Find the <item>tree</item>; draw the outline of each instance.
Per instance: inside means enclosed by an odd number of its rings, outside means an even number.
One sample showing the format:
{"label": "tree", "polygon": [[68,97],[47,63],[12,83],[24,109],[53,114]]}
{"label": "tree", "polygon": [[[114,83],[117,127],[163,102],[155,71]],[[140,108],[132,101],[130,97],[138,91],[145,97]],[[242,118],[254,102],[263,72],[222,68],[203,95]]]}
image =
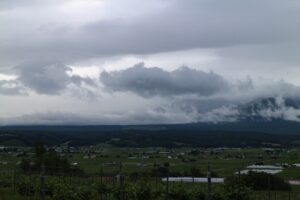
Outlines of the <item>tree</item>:
{"label": "tree", "polygon": [[[32,159],[32,160],[28,159],[28,160],[23,159],[20,165],[20,168],[25,171],[31,170],[37,170],[37,171],[41,170],[42,166],[46,166],[46,173],[54,173],[58,172],[71,173],[77,172],[75,173],[82,173],[82,170],[79,169],[71,166],[71,165],[67,159],[62,157],[53,149],[49,149],[47,150],[42,142],[41,142],[34,144],[35,155]],[[34,163],[31,167],[30,162]]]}
{"label": "tree", "polygon": [[193,167],[190,169],[190,175],[194,177],[201,177],[205,176],[201,171],[199,168]]}
{"label": "tree", "polygon": [[20,162],[20,166],[21,170],[26,171],[28,171],[30,168],[30,162],[26,159],[22,159],[21,164]]}
{"label": "tree", "polygon": [[43,156],[46,152],[46,148],[44,146],[43,142],[38,142],[34,144],[34,148],[36,155],[37,158],[42,158]]}
{"label": "tree", "polygon": [[232,185],[237,184],[244,186],[246,186],[255,190],[269,190],[267,189],[276,190],[288,190],[290,189],[290,185],[286,182],[285,183],[284,179],[276,175],[268,174],[267,173],[249,172],[248,174],[242,175],[241,175],[239,179],[238,176],[232,176],[227,178],[226,181],[227,183]]}

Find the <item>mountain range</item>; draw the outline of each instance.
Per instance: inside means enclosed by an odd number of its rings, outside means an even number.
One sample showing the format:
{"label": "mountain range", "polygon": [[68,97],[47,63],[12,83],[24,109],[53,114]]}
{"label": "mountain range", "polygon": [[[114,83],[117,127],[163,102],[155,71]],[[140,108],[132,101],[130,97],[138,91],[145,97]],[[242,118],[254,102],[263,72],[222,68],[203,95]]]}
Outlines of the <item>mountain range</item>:
{"label": "mountain range", "polygon": [[78,146],[97,145],[102,144],[123,147],[149,147],[157,146],[172,147],[185,146],[208,147],[215,147],[226,146],[230,147],[261,146],[279,146],[290,147],[300,145],[300,121],[299,123],[300,100],[289,98],[264,98],[242,105],[236,107],[239,113],[236,121],[230,122],[209,123],[169,124],[145,125],[132,125],[72,126],[4,126],[0,127],[0,145],[13,146],[29,146],[38,141],[42,141],[49,145],[56,145],[67,144],[73,146]]}

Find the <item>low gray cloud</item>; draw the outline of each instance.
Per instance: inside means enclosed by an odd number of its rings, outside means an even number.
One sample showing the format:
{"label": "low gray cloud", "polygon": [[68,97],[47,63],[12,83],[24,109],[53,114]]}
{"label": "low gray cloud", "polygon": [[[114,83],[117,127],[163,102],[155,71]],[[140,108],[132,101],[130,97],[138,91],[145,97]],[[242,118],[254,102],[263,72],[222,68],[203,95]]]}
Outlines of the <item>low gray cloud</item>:
{"label": "low gray cloud", "polygon": [[31,62],[21,65],[19,65],[16,69],[18,73],[18,81],[28,88],[40,94],[47,94],[51,95],[60,94],[60,92],[67,88],[69,84],[74,84],[80,87],[84,84],[92,86],[96,86],[93,80],[89,78],[84,78],[77,75],[69,75],[68,73],[72,71],[71,68],[66,66],[62,64],[52,64],[44,62]]}
{"label": "low gray cloud", "polygon": [[161,103],[152,109],[153,113],[174,116],[178,113],[187,116],[192,122],[196,121],[203,122],[231,122],[240,120],[246,117],[259,117],[267,120],[272,119],[279,119],[298,121],[298,115],[300,111],[298,108],[290,107],[280,104],[276,101],[278,109],[272,110],[269,104],[261,108],[256,114],[244,112],[244,107],[251,103],[259,104],[262,100],[271,98],[272,99],[284,98],[291,99],[300,99],[300,87],[283,81],[271,82],[265,85],[257,84],[249,77],[243,80],[225,80],[222,76],[212,72],[209,73],[187,67],[182,67],[170,72],[157,67],[145,67],[142,62],[124,70],[108,72],[101,72],[100,79],[106,89],[111,92],[131,92],[136,94],[145,98],[158,97],[162,99]]}
{"label": "low gray cloud", "polygon": [[279,119],[293,121],[300,121],[300,87],[287,83],[283,81],[279,81],[268,85],[252,85],[250,89],[244,90],[231,90],[227,93],[225,93],[207,97],[192,97],[194,96],[180,98],[173,100],[171,105],[165,105],[169,109],[178,109],[187,114],[194,114],[196,121],[205,122],[212,122],[216,123],[221,122],[229,122],[238,121],[244,119],[258,119],[268,120]]}
{"label": "low gray cloud", "polygon": [[17,81],[15,80],[0,80],[0,95],[8,95],[12,96],[13,95],[27,95],[26,88]]}
{"label": "low gray cloud", "polygon": [[98,114],[81,114],[69,112],[41,112],[23,115],[13,117],[3,118],[0,117],[0,126],[7,125],[46,125],[44,124],[52,125],[100,125],[102,124],[111,125],[122,124],[120,125],[139,124],[162,124],[183,123],[188,123],[194,120],[191,116],[185,115],[181,113],[174,113],[176,112],[168,113],[162,113],[156,112],[152,110],[146,110],[143,112],[115,113],[105,114],[106,113]]}
{"label": "low gray cloud", "polygon": [[223,92],[229,89],[228,83],[220,76],[212,72],[207,73],[199,70],[192,69],[188,67],[182,67],[176,70],[169,72],[157,67],[146,68],[143,63],[139,63],[130,68],[120,71],[106,72],[102,72],[100,76],[101,81],[107,89],[114,91],[129,91],[144,97],[161,96],[167,96],[191,94],[202,96],[209,96],[219,92]]}
{"label": "low gray cloud", "polygon": [[[276,89],[272,90],[271,87],[259,88],[253,86],[253,89],[238,93],[233,90],[226,93],[218,94],[210,96],[185,95],[180,95],[175,98],[171,98],[168,96],[163,96],[154,104],[150,104],[141,109],[129,107],[127,112],[121,111],[109,112],[111,111],[88,113],[80,112],[74,108],[73,112],[63,111],[45,112],[41,112],[5,118],[0,118],[0,125],[21,124],[51,124],[72,125],[76,124],[87,125],[112,124],[154,124],[177,123],[189,123],[200,122],[211,123],[234,122],[246,119],[254,119],[269,120],[278,119],[300,122],[300,96],[293,93],[284,92],[280,94]],[[273,85],[274,88],[281,88],[295,87],[294,92],[300,91],[296,86],[288,85],[282,82]],[[145,101],[149,100],[148,97]],[[256,108],[254,111],[252,108]]]}
{"label": "low gray cloud", "polygon": [[[212,72],[205,72],[187,67],[182,67],[172,71],[166,71],[158,67],[145,67],[142,62],[124,70],[108,72],[103,71],[100,75],[100,80],[108,93],[103,94],[115,98],[115,91],[119,95],[132,96],[131,92],[138,95],[132,98],[138,98],[146,104],[146,100],[153,102],[141,110],[132,105],[128,107],[129,113],[124,112],[112,113],[108,112],[90,115],[86,113],[79,114],[75,108],[74,113],[62,112],[42,112],[14,117],[4,120],[5,124],[13,124],[14,121],[18,124],[68,124],[140,124],[210,122],[214,123],[225,122],[232,122],[240,120],[246,117],[260,117],[267,120],[276,119],[281,119],[295,121],[299,121],[300,110],[296,107],[288,107],[284,104],[280,104],[280,98],[295,99],[300,99],[300,88],[284,81],[272,82],[265,85],[258,85],[249,77],[243,80],[225,80],[222,76]],[[0,81],[0,93],[10,95],[20,95],[26,88],[49,95],[58,94],[67,88],[76,91],[77,96],[81,98],[84,96],[94,96],[89,91],[84,89],[83,85],[93,86],[95,90],[101,90],[93,80],[70,74],[70,68],[64,65],[40,65],[30,65],[37,66],[38,70],[33,67],[32,71],[23,72],[27,68],[18,67],[19,77],[11,81]],[[245,113],[243,108],[249,104],[256,103],[269,98],[276,98],[276,110],[271,109],[267,105],[255,113]],[[39,66],[46,66],[49,71]],[[60,72],[60,76],[55,75]],[[6,90],[2,90],[5,85]]]}

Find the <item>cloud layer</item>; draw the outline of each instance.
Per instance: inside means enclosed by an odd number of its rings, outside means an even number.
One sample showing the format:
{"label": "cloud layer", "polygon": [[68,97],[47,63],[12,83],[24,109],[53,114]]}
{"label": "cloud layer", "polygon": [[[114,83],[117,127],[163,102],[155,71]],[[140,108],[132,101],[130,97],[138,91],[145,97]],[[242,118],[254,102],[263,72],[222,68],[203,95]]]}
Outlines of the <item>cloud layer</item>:
{"label": "cloud layer", "polygon": [[[155,0],[151,1],[129,0],[54,0],[50,1],[28,0],[1,0],[0,5],[0,23],[2,27],[0,37],[0,122],[13,123],[13,121],[21,123],[99,123],[179,123],[203,121],[208,122],[233,121],[238,120],[244,115],[242,107],[250,103],[269,98],[281,99],[299,99],[300,91],[299,87],[300,61],[299,53],[300,41],[300,3],[295,0],[250,0],[246,1],[234,0],[221,1],[217,0]],[[298,121],[298,108],[289,107],[276,101],[278,105],[276,110],[262,109],[256,114],[267,119],[280,118]]]}
{"label": "cloud layer", "polygon": [[[25,123],[42,124],[110,124],[117,123],[126,124],[177,123],[200,122],[232,122],[248,118],[259,117],[266,120],[279,119],[299,121],[300,105],[300,87],[281,81],[263,85],[256,85],[249,76],[244,80],[229,80],[220,75],[213,72],[206,72],[185,66],[172,71],[166,71],[159,67],[146,67],[142,62],[126,69],[117,71],[104,71],[99,74],[99,80],[73,75],[71,68],[61,64],[51,65],[44,63],[29,63],[16,67],[19,76],[13,80],[4,80],[0,82],[0,95],[27,95],[33,91],[39,95],[58,96],[66,90],[70,90],[79,91],[78,95],[83,96],[80,92],[86,90],[96,97],[99,92],[113,98],[120,93],[132,96],[132,93],[139,97],[144,105],[148,101],[153,101],[149,106],[142,109],[129,109],[129,112],[105,112],[101,114],[97,113],[90,114],[86,113],[79,114],[70,112],[52,111],[34,113],[2,119],[4,124],[9,124],[13,121],[19,124]],[[299,107],[290,107],[285,104],[285,99],[297,100]],[[248,105],[262,107],[254,113],[252,108],[245,111]],[[95,106],[102,99],[98,97],[91,106]],[[260,106],[260,100],[268,102],[264,106]],[[126,97],[121,104],[125,105]],[[88,88],[93,87],[93,91]]]}
{"label": "cloud layer", "polygon": [[91,78],[85,77],[81,77],[77,75],[71,75],[72,69],[62,64],[51,64],[43,62],[32,62],[20,65],[15,68],[17,72],[18,76],[15,80],[4,80],[0,81],[0,94],[5,95],[11,95],[24,94],[31,90],[39,94],[58,95],[65,90],[71,85],[78,87],[83,89],[85,85],[94,87],[96,86],[95,82]]}
{"label": "cloud layer", "polygon": [[0,83],[0,95],[26,95],[27,93],[25,87],[18,82],[19,81],[11,80],[1,80]]}
{"label": "cloud layer", "polygon": [[[299,121],[300,103],[300,87],[282,81],[271,83],[264,85],[256,85],[249,76],[246,80],[227,80],[221,76],[212,72],[207,73],[202,71],[192,69],[188,67],[183,67],[173,71],[169,72],[157,67],[152,67],[146,68],[142,62],[124,70],[108,72],[101,72],[100,79],[105,87],[111,92],[131,92],[143,97],[148,98],[159,97],[165,99],[166,101],[153,110],[157,113],[183,113],[191,118],[193,122],[197,121],[202,122],[232,122],[240,120],[258,118],[266,120],[279,119]],[[246,108],[250,106],[248,104],[261,108],[254,113],[252,109],[248,109],[245,113]],[[293,107],[289,107],[284,102],[287,100],[296,102]],[[261,102],[267,101],[264,105]]]}
{"label": "cloud layer", "polygon": [[[146,4],[136,0],[116,1],[105,1],[101,2],[93,1],[58,1],[43,3],[33,0],[29,0],[26,4],[21,1],[3,1],[2,22],[7,25],[0,38],[3,42],[0,47],[2,62],[9,64],[34,58],[51,59],[55,62],[62,61],[72,62],[79,60],[91,58],[129,54],[148,54],[197,48],[218,48],[242,45],[264,44],[274,44],[288,42],[299,44],[299,15],[300,6],[297,1],[290,0],[286,1],[276,0],[259,0],[245,1],[231,0],[224,2],[213,0],[189,0],[185,1],[177,0],[170,0],[164,1],[158,0],[152,1]],[[95,12],[91,15],[88,11],[94,7],[103,12],[104,16]],[[24,22],[17,27],[9,24],[19,20]],[[87,12],[79,7],[87,6]],[[137,9],[127,8],[127,5],[136,7]],[[117,7],[125,8],[123,12],[117,9]],[[18,38],[20,32],[23,38]],[[65,17],[70,14],[70,18]]]}
{"label": "cloud layer", "polygon": [[168,96],[189,94],[193,94],[201,96],[208,96],[219,92],[223,92],[229,89],[228,83],[220,76],[212,72],[208,73],[186,67],[182,67],[174,71],[169,72],[157,67],[146,68],[142,62],[132,67],[122,71],[106,72],[101,72],[100,79],[105,86],[107,88],[113,91],[130,91],[144,97],[159,96]]}

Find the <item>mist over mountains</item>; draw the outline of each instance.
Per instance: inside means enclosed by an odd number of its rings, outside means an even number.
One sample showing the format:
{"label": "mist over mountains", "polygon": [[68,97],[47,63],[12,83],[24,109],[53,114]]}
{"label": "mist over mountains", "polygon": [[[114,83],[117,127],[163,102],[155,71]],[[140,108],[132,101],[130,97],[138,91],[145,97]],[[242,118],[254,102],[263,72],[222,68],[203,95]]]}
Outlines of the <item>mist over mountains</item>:
{"label": "mist over mountains", "polygon": [[283,121],[288,121],[299,122],[300,118],[300,99],[296,98],[289,97],[285,97],[277,96],[279,97],[274,97],[258,98],[249,102],[236,105],[232,105],[232,104],[220,107],[212,111],[206,113],[207,116],[203,115],[206,117],[211,115],[213,117],[201,119],[200,118],[199,122],[215,123],[216,124],[221,123],[240,122],[244,122],[248,121],[250,123],[254,121],[258,122],[262,122]]}
{"label": "mist over mountains", "polygon": [[239,119],[244,120],[265,121],[280,120],[299,121],[300,117],[300,99],[294,98],[272,97],[268,97],[270,98],[265,98],[259,99],[238,107],[238,108],[240,115]]}
{"label": "mist over mountains", "polygon": [[255,100],[243,105],[232,107],[229,109],[235,109],[237,114],[234,121],[204,122],[181,124],[126,125],[100,125],[88,126],[72,125],[48,126],[44,125],[38,126],[4,126],[0,127],[0,145],[30,146],[37,141],[44,141],[49,145],[56,145],[67,144],[73,146],[81,146],[102,144],[123,147],[147,147],[156,146],[175,147],[186,146],[209,147],[218,147],[222,146],[235,147],[245,147],[249,146],[262,147],[268,146],[287,147],[297,146],[300,142],[300,128],[299,117],[300,101],[296,98],[269,97]]}

